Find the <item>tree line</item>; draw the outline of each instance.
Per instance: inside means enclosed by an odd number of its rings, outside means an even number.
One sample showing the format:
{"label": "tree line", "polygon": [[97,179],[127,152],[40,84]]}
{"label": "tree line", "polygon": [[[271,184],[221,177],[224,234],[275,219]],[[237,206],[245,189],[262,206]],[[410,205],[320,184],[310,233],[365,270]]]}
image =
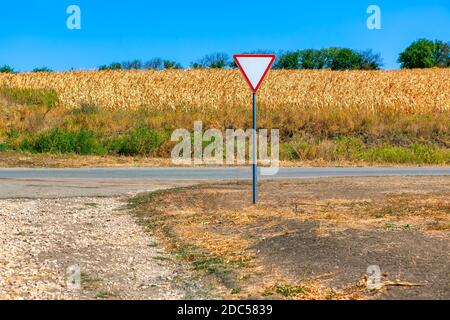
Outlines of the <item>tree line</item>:
{"label": "tree line", "polygon": [[[383,62],[381,55],[370,50],[363,51],[359,51],[347,48],[332,47],[318,50],[312,49],[282,52],[277,55],[277,59],[274,65],[274,69],[288,69],[292,70],[303,69],[357,70],[378,70],[382,68]],[[402,52],[399,54],[398,62],[403,69],[422,68],[429,68],[436,67],[443,68],[450,67],[450,42],[445,42],[441,40],[436,40],[420,39],[415,41]],[[98,68],[99,71],[108,70],[160,70],[183,69],[182,65],[176,61],[163,59],[158,57],[144,62],[138,59],[129,61],[119,62],[114,62],[108,65],[103,65]],[[215,69],[238,68],[227,53],[211,53],[195,61],[191,62],[190,68],[197,69]],[[6,65],[0,68],[0,73],[13,73],[14,69]],[[33,72],[52,72],[52,70],[46,67],[33,69]],[[260,50],[247,53],[275,53],[267,50]]]}
{"label": "tree line", "polygon": [[[274,65],[274,69],[320,69],[343,70],[379,70],[382,66],[382,60],[380,54],[373,54],[371,50],[360,52],[346,48],[330,48],[318,50],[311,49],[288,52],[283,52],[277,55],[277,59]],[[142,62],[139,60],[127,61],[120,63],[116,62],[109,65],[100,66],[98,70],[142,70],[140,69],[155,70],[182,69],[181,64],[159,58],[154,58],[146,62]],[[190,68],[195,69],[214,69],[237,68],[235,63],[227,53],[213,53],[206,55],[195,61],[191,62]],[[260,54],[265,53],[269,54],[274,52],[263,50],[251,52],[247,53],[256,53]]]}

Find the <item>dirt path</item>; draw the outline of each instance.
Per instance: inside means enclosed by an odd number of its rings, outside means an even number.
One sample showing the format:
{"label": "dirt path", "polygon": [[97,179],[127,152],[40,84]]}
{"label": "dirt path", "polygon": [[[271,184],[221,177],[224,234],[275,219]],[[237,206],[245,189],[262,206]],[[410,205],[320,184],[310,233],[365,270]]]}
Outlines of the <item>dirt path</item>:
{"label": "dirt path", "polygon": [[[121,198],[67,198],[63,199],[0,200],[0,299],[96,299],[101,298],[124,299],[167,299],[196,298],[202,295],[201,287],[194,281],[185,266],[176,262],[161,249],[156,239],[146,234],[142,228],[136,224],[133,218],[127,210],[123,209],[126,204]],[[81,288],[77,288],[77,273],[81,276]],[[69,277],[73,282],[67,285]],[[73,271],[75,276],[69,276]]]}

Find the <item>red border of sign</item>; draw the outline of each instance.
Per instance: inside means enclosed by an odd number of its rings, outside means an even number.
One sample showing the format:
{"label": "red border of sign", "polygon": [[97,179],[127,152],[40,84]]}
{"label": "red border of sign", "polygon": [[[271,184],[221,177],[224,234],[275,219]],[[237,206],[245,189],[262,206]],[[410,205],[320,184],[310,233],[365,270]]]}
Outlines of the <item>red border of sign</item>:
{"label": "red border of sign", "polygon": [[[256,93],[260,87],[264,79],[271,68],[276,58],[276,56],[275,55],[265,54],[237,54],[232,56],[235,62],[244,76],[246,80],[253,92],[254,93]],[[258,57],[262,58],[266,58],[270,57],[271,61],[260,80],[256,87],[254,88],[248,77],[244,71],[242,67],[237,58],[241,58],[242,57],[254,57],[258,58]]]}

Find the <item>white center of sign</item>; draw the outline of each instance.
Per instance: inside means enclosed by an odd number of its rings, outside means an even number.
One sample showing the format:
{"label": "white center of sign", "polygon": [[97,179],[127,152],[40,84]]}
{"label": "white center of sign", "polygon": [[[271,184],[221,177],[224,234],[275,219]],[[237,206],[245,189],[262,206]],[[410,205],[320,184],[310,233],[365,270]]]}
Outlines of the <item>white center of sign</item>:
{"label": "white center of sign", "polygon": [[263,57],[259,56],[255,57],[249,56],[236,56],[235,58],[246,77],[250,85],[254,91],[256,91],[270,67],[273,62],[274,58],[270,56]]}

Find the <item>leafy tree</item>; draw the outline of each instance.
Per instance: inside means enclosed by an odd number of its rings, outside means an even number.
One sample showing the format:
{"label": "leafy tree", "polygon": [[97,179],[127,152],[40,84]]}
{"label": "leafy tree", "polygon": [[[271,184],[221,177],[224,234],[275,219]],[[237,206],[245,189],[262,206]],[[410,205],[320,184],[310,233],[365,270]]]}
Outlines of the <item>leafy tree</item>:
{"label": "leafy tree", "polygon": [[195,62],[191,63],[191,67],[195,69],[201,68],[222,69],[228,67],[230,64],[230,60],[229,56],[225,53],[214,53],[206,55],[205,56]]}
{"label": "leafy tree", "polygon": [[328,58],[329,68],[333,70],[356,70],[361,68],[362,60],[361,55],[354,51],[350,49],[346,48],[332,48],[327,52],[331,55]]}
{"label": "leafy tree", "polygon": [[7,65],[3,65],[5,66],[0,67],[0,73],[14,73],[14,69],[11,67]]}
{"label": "leafy tree", "polygon": [[446,43],[440,40],[436,40],[434,44],[435,44],[435,51],[433,55],[433,57],[435,61],[435,65],[439,67],[450,67],[450,42]]}
{"label": "leafy tree", "polygon": [[300,53],[299,51],[295,51],[291,52],[281,53],[278,59],[278,60],[275,64],[275,69],[299,69],[299,65]]}
{"label": "leafy tree", "polygon": [[45,67],[37,68],[33,69],[32,72],[52,72],[54,71],[49,68],[44,66]]}
{"label": "leafy tree", "polygon": [[320,50],[309,49],[305,50],[299,51],[299,65],[301,69],[322,69],[325,67],[326,63],[326,55],[325,55],[323,50]]}
{"label": "leafy tree", "polygon": [[136,59],[135,60],[129,61],[124,61],[122,64],[122,69],[127,70],[138,70],[142,68],[142,63],[140,60]]}
{"label": "leafy tree", "polygon": [[175,61],[169,60],[165,60],[164,59],[163,64],[164,69],[168,70],[173,69],[182,69],[182,65],[179,63]]}
{"label": "leafy tree", "polygon": [[380,54],[374,54],[371,50],[367,50],[360,53],[362,59],[361,60],[361,68],[359,69],[366,70],[380,70],[383,65],[383,61]]}
{"label": "leafy tree", "polygon": [[160,58],[154,58],[144,63],[144,68],[150,70],[162,70],[164,67],[164,61]]}
{"label": "leafy tree", "polygon": [[325,62],[324,68],[327,69],[331,69],[331,65],[333,64],[333,61],[335,58],[339,49],[337,48],[323,48],[325,49],[321,49],[321,54]]}
{"label": "leafy tree", "polygon": [[[270,50],[260,49],[258,50],[256,50],[248,52],[244,52],[243,54],[274,54],[276,53]],[[234,60],[230,62],[229,67],[233,69],[239,68]],[[275,65],[277,61],[276,59],[275,63]]]}
{"label": "leafy tree", "polygon": [[360,52],[346,48],[327,48],[322,50],[309,49],[289,52],[281,54],[276,64],[276,69],[321,69],[344,70],[356,70],[360,69],[367,70],[375,70],[380,69],[383,63],[380,54],[375,54],[370,50]]}
{"label": "leafy tree", "polygon": [[121,63],[114,62],[109,65],[104,65],[99,67],[100,72],[101,71],[108,70],[121,70],[122,68],[122,67]]}
{"label": "leafy tree", "polygon": [[436,46],[434,42],[426,39],[419,39],[413,43],[401,53],[397,62],[401,63],[401,68],[430,68],[436,66]]}

